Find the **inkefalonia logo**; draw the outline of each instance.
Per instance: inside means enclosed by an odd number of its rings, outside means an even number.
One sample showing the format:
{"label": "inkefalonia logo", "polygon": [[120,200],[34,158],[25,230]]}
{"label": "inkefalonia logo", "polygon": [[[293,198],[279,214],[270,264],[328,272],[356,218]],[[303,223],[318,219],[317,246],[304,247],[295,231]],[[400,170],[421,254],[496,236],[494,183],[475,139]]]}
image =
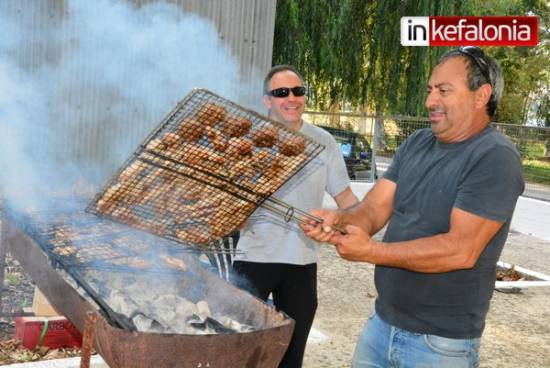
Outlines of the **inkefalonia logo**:
{"label": "inkefalonia logo", "polygon": [[482,17],[466,16],[462,17],[456,16],[423,16],[421,17],[402,17],[400,25],[401,37],[401,45],[406,46],[459,46],[463,45],[486,46],[536,46],[538,42],[538,16],[488,16]]}

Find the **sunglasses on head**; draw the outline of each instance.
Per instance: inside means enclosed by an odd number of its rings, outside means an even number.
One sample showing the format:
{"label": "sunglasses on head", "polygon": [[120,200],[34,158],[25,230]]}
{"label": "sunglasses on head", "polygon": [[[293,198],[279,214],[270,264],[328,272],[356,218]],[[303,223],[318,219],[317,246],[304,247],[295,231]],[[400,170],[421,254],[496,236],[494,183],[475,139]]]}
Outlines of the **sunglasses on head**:
{"label": "sunglasses on head", "polygon": [[487,83],[491,84],[491,81],[489,73],[489,69],[488,65],[484,59],[483,60],[484,53],[482,49],[476,46],[467,46],[463,47],[459,47],[458,52],[468,57],[474,61],[484,78],[486,79]]}
{"label": "sunglasses on head", "polygon": [[289,96],[290,92],[292,92],[294,96],[299,97],[304,96],[306,93],[306,87],[302,86],[298,86],[290,88],[288,87],[283,87],[274,89],[266,92],[267,95],[272,96],[278,98],[284,98]]}

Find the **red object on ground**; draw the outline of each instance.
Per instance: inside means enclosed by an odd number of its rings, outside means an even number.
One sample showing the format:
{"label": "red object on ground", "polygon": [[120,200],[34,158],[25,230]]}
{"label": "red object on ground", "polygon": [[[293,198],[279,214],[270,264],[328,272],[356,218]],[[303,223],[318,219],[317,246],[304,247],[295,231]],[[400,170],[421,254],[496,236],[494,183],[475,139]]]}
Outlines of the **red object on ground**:
{"label": "red object on ground", "polygon": [[25,347],[32,350],[38,345],[46,346],[51,348],[74,347],[81,347],[82,343],[82,335],[71,322],[64,317],[16,317],[14,338],[22,342]]}

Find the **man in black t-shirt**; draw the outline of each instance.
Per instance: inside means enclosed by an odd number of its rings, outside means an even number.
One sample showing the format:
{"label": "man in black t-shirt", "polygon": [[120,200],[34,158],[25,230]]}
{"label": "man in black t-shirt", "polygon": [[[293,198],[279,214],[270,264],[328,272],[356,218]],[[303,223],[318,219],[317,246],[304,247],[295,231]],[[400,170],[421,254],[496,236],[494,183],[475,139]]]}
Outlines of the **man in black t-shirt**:
{"label": "man in black t-shirt", "polygon": [[[311,213],[324,219],[322,226],[312,223],[302,226],[307,235],[317,240],[333,243],[343,258],[375,264],[375,282],[378,293],[374,312],[366,324],[359,338],[353,360],[353,367],[387,366],[412,367],[477,367],[479,344],[494,287],[496,263],[506,240],[517,199],[524,189],[520,156],[512,143],[488,124],[494,115],[504,85],[498,63],[476,47],[463,47],[449,52],[442,57],[432,72],[427,89],[426,106],[429,112],[431,129],[418,130],[402,144],[388,170],[359,204],[345,211],[315,210]],[[388,224],[382,243],[370,237]],[[332,230],[334,224],[345,225],[348,234],[344,235]]]}

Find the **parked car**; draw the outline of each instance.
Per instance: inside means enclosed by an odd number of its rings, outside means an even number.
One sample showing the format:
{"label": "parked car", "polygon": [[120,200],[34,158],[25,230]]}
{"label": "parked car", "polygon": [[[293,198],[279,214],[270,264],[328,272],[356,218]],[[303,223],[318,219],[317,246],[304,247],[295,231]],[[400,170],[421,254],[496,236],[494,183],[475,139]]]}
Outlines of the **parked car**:
{"label": "parked car", "polygon": [[[358,133],[341,129],[323,126],[319,126],[333,135],[341,150],[350,179],[354,180],[359,179],[371,179],[371,174],[372,150],[370,144],[364,136]],[[375,172],[375,179],[376,177],[376,170]]]}

